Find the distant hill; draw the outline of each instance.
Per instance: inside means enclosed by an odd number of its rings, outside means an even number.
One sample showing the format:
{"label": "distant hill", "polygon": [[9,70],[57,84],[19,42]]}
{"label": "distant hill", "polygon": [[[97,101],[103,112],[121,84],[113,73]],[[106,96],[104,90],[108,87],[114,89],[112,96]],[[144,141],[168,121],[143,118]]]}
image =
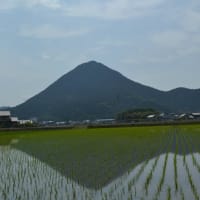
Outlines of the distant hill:
{"label": "distant hill", "polygon": [[0,111],[8,110],[12,109],[9,107],[0,107]]}
{"label": "distant hill", "polygon": [[151,108],[162,111],[191,112],[200,112],[200,90],[192,90],[184,88],[179,88],[166,92],[152,88],[133,81],[125,77],[121,74],[111,69],[100,63],[93,61],[79,65],[73,70],[63,76],[42,92],[20,105],[12,109],[12,112],[20,118],[29,118],[36,117],[41,120],[79,120],[86,119],[107,118],[114,117],[116,114],[125,110],[139,108]]}

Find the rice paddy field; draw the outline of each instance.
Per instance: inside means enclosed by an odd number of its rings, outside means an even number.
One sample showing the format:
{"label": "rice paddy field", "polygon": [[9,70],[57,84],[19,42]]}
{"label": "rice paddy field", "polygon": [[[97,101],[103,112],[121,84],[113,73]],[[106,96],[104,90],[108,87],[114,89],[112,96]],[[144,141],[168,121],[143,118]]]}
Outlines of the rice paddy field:
{"label": "rice paddy field", "polygon": [[134,200],[147,200],[145,199],[154,200],[165,199],[196,200],[200,199],[200,125],[187,125],[183,126],[158,126],[123,128],[85,129],[64,130],[30,131],[0,132],[0,200],[27,200],[31,199],[44,200]]}

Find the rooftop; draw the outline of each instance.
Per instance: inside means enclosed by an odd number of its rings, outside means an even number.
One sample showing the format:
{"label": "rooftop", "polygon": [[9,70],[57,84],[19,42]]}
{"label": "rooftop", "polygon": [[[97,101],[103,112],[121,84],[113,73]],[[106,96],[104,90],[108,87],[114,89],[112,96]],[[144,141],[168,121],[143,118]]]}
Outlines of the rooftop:
{"label": "rooftop", "polygon": [[1,116],[6,117],[4,116],[9,117],[11,116],[11,115],[10,111],[0,111],[0,117],[3,117]]}
{"label": "rooftop", "polygon": [[192,115],[196,116],[200,116],[200,113],[192,113]]}
{"label": "rooftop", "polygon": [[19,121],[17,117],[11,117],[11,122],[18,122]]}

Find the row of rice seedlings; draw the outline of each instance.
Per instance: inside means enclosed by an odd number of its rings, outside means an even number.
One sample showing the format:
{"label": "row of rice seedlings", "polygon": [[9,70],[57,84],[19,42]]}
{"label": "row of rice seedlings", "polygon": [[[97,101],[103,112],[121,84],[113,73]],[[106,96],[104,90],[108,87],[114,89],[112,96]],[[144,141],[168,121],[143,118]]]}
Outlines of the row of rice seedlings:
{"label": "row of rice seedlings", "polygon": [[179,148],[181,148],[180,141],[180,134],[178,130],[176,129],[175,128],[173,133],[174,137],[174,149],[175,151],[173,160],[174,174],[174,180],[175,190],[177,193],[178,189],[178,181],[177,166],[177,153]]}
{"label": "row of rice seedlings", "polygon": [[164,133],[168,135],[166,136],[162,136],[167,138],[165,140],[164,141],[162,137],[161,139],[160,144],[160,146],[158,150],[160,153],[160,154],[169,152],[170,151],[173,140],[173,134],[172,136],[171,132],[168,131],[167,133]]}
{"label": "row of rice seedlings", "polygon": [[133,194],[134,195],[134,199],[137,195],[137,191],[136,187],[134,187],[137,182],[140,178],[145,169],[149,162],[149,160],[146,160],[141,166],[137,173],[136,174],[132,179],[133,180],[130,180],[128,184],[128,188],[129,198],[133,198]]}
{"label": "row of rice seedlings", "polygon": [[200,173],[200,165],[197,161],[193,153],[192,155],[192,159],[194,167],[195,166],[199,173]]}
{"label": "row of rice seedlings", "polygon": [[178,190],[178,183],[177,178],[178,180],[177,169],[177,154],[175,153],[173,162],[174,164],[174,180],[176,193]]}
{"label": "row of rice seedlings", "polygon": [[141,167],[134,178],[129,182],[129,190],[131,190],[131,188],[138,180],[142,174],[145,168],[148,164],[149,160],[146,160],[141,166]]}
{"label": "row of rice seedlings", "polygon": [[186,162],[185,166],[188,178],[190,185],[191,188],[194,196],[195,200],[199,200],[198,192],[197,191],[196,186],[195,186],[191,175],[189,169],[187,162]]}
{"label": "row of rice seedlings", "polygon": [[172,150],[171,148],[172,152],[175,152],[177,148],[176,145],[176,137],[177,131],[174,127],[171,131],[173,136],[172,147],[171,145]]}
{"label": "row of rice seedlings", "polygon": [[185,141],[185,137],[186,136],[182,135],[182,142],[183,148],[182,153],[183,151],[183,163],[185,166],[186,160],[186,155],[187,149],[186,151],[187,146],[186,139]]}
{"label": "row of rice seedlings", "polygon": [[[179,134],[179,138],[181,138],[181,147],[182,145],[181,151],[183,155],[183,160],[182,158],[183,165],[182,165],[184,172],[185,171],[187,177],[187,173],[185,169],[184,171],[186,165],[186,154],[189,153],[189,148],[188,141],[186,139],[186,135],[182,132],[180,133]],[[180,195],[181,200],[185,200],[185,195],[183,189],[183,188],[181,185],[179,189]]]}
{"label": "row of rice seedlings", "polygon": [[[192,177],[189,172],[189,168],[186,160],[186,154],[190,152],[191,150],[191,146],[189,144],[188,136],[187,138],[186,135],[182,133],[182,137],[183,151],[184,155],[183,156],[183,162],[186,173],[187,178],[189,181],[190,186],[193,185]],[[185,195],[182,187],[180,188],[181,200],[185,200]],[[193,186],[191,187],[189,188],[191,188],[191,192],[194,193],[195,187]]]}
{"label": "row of rice seedlings", "polygon": [[183,191],[182,187],[180,188],[181,200],[185,200],[184,192]]}
{"label": "row of rice seedlings", "polygon": [[167,198],[167,200],[171,200],[171,189],[172,188],[168,187]]}
{"label": "row of rice seedlings", "polygon": [[160,156],[156,158],[153,165],[151,170],[150,171],[146,179],[145,183],[144,188],[146,192],[146,195],[148,195],[148,192],[149,186],[151,182],[153,175],[154,172],[156,168],[158,161],[160,157]]}
{"label": "row of rice seedlings", "polygon": [[[197,161],[193,153],[192,154],[192,161],[194,166],[195,166],[199,173],[200,173],[200,166]],[[190,138],[188,136],[188,141],[190,149],[194,149],[194,147],[192,142]]]}
{"label": "row of rice seedlings", "polygon": [[168,152],[165,156],[165,158],[163,168],[162,175],[159,183],[157,188],[157,192],[154,199],[158,199],[157,198],[159,195],[162,189],[164,183],[166,171],[167,164],[168,158]]}
{"label": "row of rice seedlings", "polygon": [[177,151],[178,149],[177,154],[183,155],[183,135],[182,130],[179,130],[178,135],[178,140]]}
{"label": "row of rice seedlings", "polygon": [[[183,152],[185,156],[184,156],[185,158],[187,153],[188,155],[191,151],[192,152],[193,147],[190,143],[190,138],[188,136],[187,137],[185,133],[181,133],[183,146],[184,147],[183,150],[185,152]],[[184,164],[186,160],[184,158]]]}
{"label": "row of rice seedlings", "polygon": [[[116,196],[117,199],[119,199],[120,195],[121,193],[121,195],[125,193],[126,192],[125,188],[125,184],[129,178],[130,175],[132,177],[133,175],[131,171],[128,171],[126,174],[116,180],[112,183],[105,187],[107,188],[103,189],[100,189],[101,193],[108,193],[108,197],[110,198],[114,196]],[[106,196],[105,198],[107,198]]]}
{"label": "row of rice seedlings", "polygon": [[[195,157],[194,152],[195,150],[195,146],[191,138],[192,137],[187,136],[188,144],[189,148],[193,153],[191,155],[193,167],[194,166],[198,172],[199,174],[200,172],[200,166]],[[189,173],[189,169],[188,164],[186,167],[188,168],[188,172],[189,180],[193,193],[195,197],[195,199],[199,199],[198,190],[197,192],[197,187],[195,187],[195,183],[194,185],[191,174]]]}
{"label": "row of rice seedlings", "polygon": [[160,144],[158,149],[157,152],[159,152],[158,156],[155,158],[154,163],[152,166],[152,167],[149,173],[146,178],[144,185],[144,189],[145,191],[146,197],[148,197],[149,189],[149,188],[151,184],[152,178],[153,180],[153,175],[155,171],[158,164],[158,160],[160,159],[160,154],[163,152],[167,151],[169,148],[172,141],[172,135],[168,133],[164,133],[162,134],[167,134],[167,138],[168,139],[164,140],[164,144],[162,139],[160,142]]}
{"label": "row of rice seedlings", "polygon": [[[176,193],[178,190],[178,184],[177,177],[178,179],[177,175],[178,177],[177,172],[177,156],[178,144],[177,139],[176,139],[176,144],[175,143],[176,147],[175,153],[173,161],[174,167],[174,182]],[[176,133],[176,138],[179,138],[178,139],[181,139],[178,137],[177,136],[178,133],[177,132],[177,129],[175,135]]]}
{"label": "row of rice seedlings", "polygon": [[[176,136],[177,132],[178,131],[173,129],[175,128],[171,129],[171,134],[170,132],[171,138],[171,140],[169,145],[167,149],[166,149],[167,151],[167,153],[166,153],[164,162],[163,169],[160,181],[157,188],[157,192],[155,198],[156,199],[157,199],[161,191],[165,181],[166,172],[168,161],[169,154],[168,152],[170,152],[172,147],[173,150],[173,148],[177,149]],[[168,196],[167,197],[171,198],[171,192],[172,192],[170,187],[169,186],[167,191],[166,191]]]}

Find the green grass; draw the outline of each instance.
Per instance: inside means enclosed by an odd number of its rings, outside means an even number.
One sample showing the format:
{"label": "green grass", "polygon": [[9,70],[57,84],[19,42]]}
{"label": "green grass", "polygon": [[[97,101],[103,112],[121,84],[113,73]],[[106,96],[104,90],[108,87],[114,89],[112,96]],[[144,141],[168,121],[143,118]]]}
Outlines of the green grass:
{"label": "green grass", "polygon": [[[169,151],[174,151],[173,146],[173,140],[172,133],[175,128],[167,126],[155,127],[143,127],[121,128],[87,129],[61,130],[37,131],[2,132],[0,132],[0,145],[8,145],[15,139],[19,139],[18,143],[11,145],[15,148],[23,151],[33,156],[46,163],[60,172],[67,177],[71,178],[77,182],[90,188],[100,188],[126,172],[142,162]],[[200,141],[200,125],[193,125],[191,126],[180,126],[176,129],[181,130],[187,137],[190,133],[195,140],[195,149],[198,150]],[[169,146],[172,147],[170,150]]]}

